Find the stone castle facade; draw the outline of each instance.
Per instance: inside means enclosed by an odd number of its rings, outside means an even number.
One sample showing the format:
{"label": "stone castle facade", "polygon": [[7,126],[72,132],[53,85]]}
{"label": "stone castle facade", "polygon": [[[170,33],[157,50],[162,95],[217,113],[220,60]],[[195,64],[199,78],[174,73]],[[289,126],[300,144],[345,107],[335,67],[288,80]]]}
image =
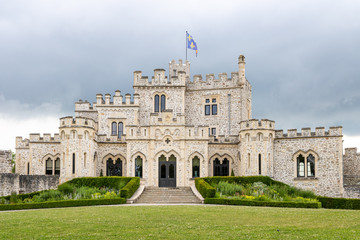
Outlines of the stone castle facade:
{"label": "stone castle facade", "polygon": [[[353,164],[359,167],[359,158],[348,160],[342,153],[342,127],[330,127],[327,131],[322,127],[316,128],[313,133],[310,128],[304,128],[298,133],[296,129],[288,130],[286,134],[281,130],[275,130],[275,121],[252,119],[252,86],[245,76],[245,57],[240,55],[238,62],[238,69],[229,76],[222,72],[216,79],[214,74],[207,74],[204,80],[200,74],[190,78],[190,62],[169,62],[169,75],[167,76],[164,69],[154,69],[154,76],[150,78],[143,76],[141,71],[135,71],[133,83],[134,95],[126,94],[125,99],[117,89],[113,97],[109,94],[97,94],[94,104],[81,100],[75,103],[75,117],[71,116],[60,118],[59,133],[52,136],[48,134],[30,134],[30,139],[16,138],[16,172],[25,175],[60,175],[60,183],[76,177],[95,176],[140,176],[142,185],[149,186],[171,187],[192,185],[196,177],[233,175],[238,176],[265,175],[294,186],[313,190],[318,194],[337,197],[348,195],[344,187],[344,167]],[[360,175],[359,169],[351,175]]]}

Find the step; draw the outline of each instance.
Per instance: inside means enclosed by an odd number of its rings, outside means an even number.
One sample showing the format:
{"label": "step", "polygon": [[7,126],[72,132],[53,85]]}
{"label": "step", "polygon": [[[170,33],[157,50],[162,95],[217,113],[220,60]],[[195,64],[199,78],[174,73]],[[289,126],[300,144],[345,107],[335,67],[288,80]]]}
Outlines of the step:
{"label": "step", "polygon": [[144,191],[143,192],[139,198],[137,199],[135,203],[161,204],[179,204],[183,203],[190,204],[197,204],[201,203],[200,199],[197,198],[189,187],[171,188],[148,187],[145,187]]}

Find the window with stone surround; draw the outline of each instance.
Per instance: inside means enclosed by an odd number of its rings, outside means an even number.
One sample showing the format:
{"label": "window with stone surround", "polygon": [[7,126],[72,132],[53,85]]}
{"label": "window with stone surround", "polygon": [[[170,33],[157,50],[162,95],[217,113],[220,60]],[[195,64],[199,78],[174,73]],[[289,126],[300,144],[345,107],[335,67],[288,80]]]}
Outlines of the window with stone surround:
{"label": "window with stone surround", "polygon": [[316,162],[318,158],[316,153],[310,152],[305,153],[303,152],[297,152],[299,153],[295,154],[296,166],[296,176],[299,178],[315,177],[316,163]]}
{"label": "window with stone surround", "polygon": [[[217,115],[218,111],[218,104],[217,104],[218,102],[217,97],[213,97],[215,98],[208,98],[205,99],[205,103],[204,106],[205,110],[204,112],[206,116],[215,115]],[[211,99],[211,101],[209,100]]]}
{"label": "window with stone surround", "polygon": [[46,175],[52,175],[53,173],[53,160],[50,158],[49,157],[46,161]]}
{"label": "window with stone surround", "polygon": [[112,122],[111,129],[111,135],[116,135],[117,133],[117,123],[116,122]]}
{"label": "window with stone surround", "polygon": [[155,95],[154,100],[154,112],[159,112],[159,95]]}

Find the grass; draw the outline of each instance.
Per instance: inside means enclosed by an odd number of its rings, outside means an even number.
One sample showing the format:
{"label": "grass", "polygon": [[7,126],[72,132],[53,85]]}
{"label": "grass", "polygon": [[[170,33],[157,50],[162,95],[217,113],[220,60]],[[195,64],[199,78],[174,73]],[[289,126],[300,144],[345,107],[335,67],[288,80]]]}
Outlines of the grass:
{"label": "grass", "polygon": [[0,212],[0,239],[143,239],[360,239],[360,211],[348,210],[312,209],[298,209],[230,206],[210,206],[206,205],[196,206],[128,206],[79,207],[75,208],[31,210],[27,211],[5,212]]}

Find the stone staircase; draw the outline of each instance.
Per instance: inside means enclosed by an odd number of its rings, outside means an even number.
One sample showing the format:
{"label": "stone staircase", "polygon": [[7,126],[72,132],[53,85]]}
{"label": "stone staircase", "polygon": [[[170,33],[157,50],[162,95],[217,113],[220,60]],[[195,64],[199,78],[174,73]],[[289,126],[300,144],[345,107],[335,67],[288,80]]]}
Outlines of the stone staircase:
{"label": "stone staircase", "polygon": [[133,203],[140,204],[201,204],[201,200],[195,196],[190,187],[164,188],[166,187],[145,187],[144,191],[138,199]]}

